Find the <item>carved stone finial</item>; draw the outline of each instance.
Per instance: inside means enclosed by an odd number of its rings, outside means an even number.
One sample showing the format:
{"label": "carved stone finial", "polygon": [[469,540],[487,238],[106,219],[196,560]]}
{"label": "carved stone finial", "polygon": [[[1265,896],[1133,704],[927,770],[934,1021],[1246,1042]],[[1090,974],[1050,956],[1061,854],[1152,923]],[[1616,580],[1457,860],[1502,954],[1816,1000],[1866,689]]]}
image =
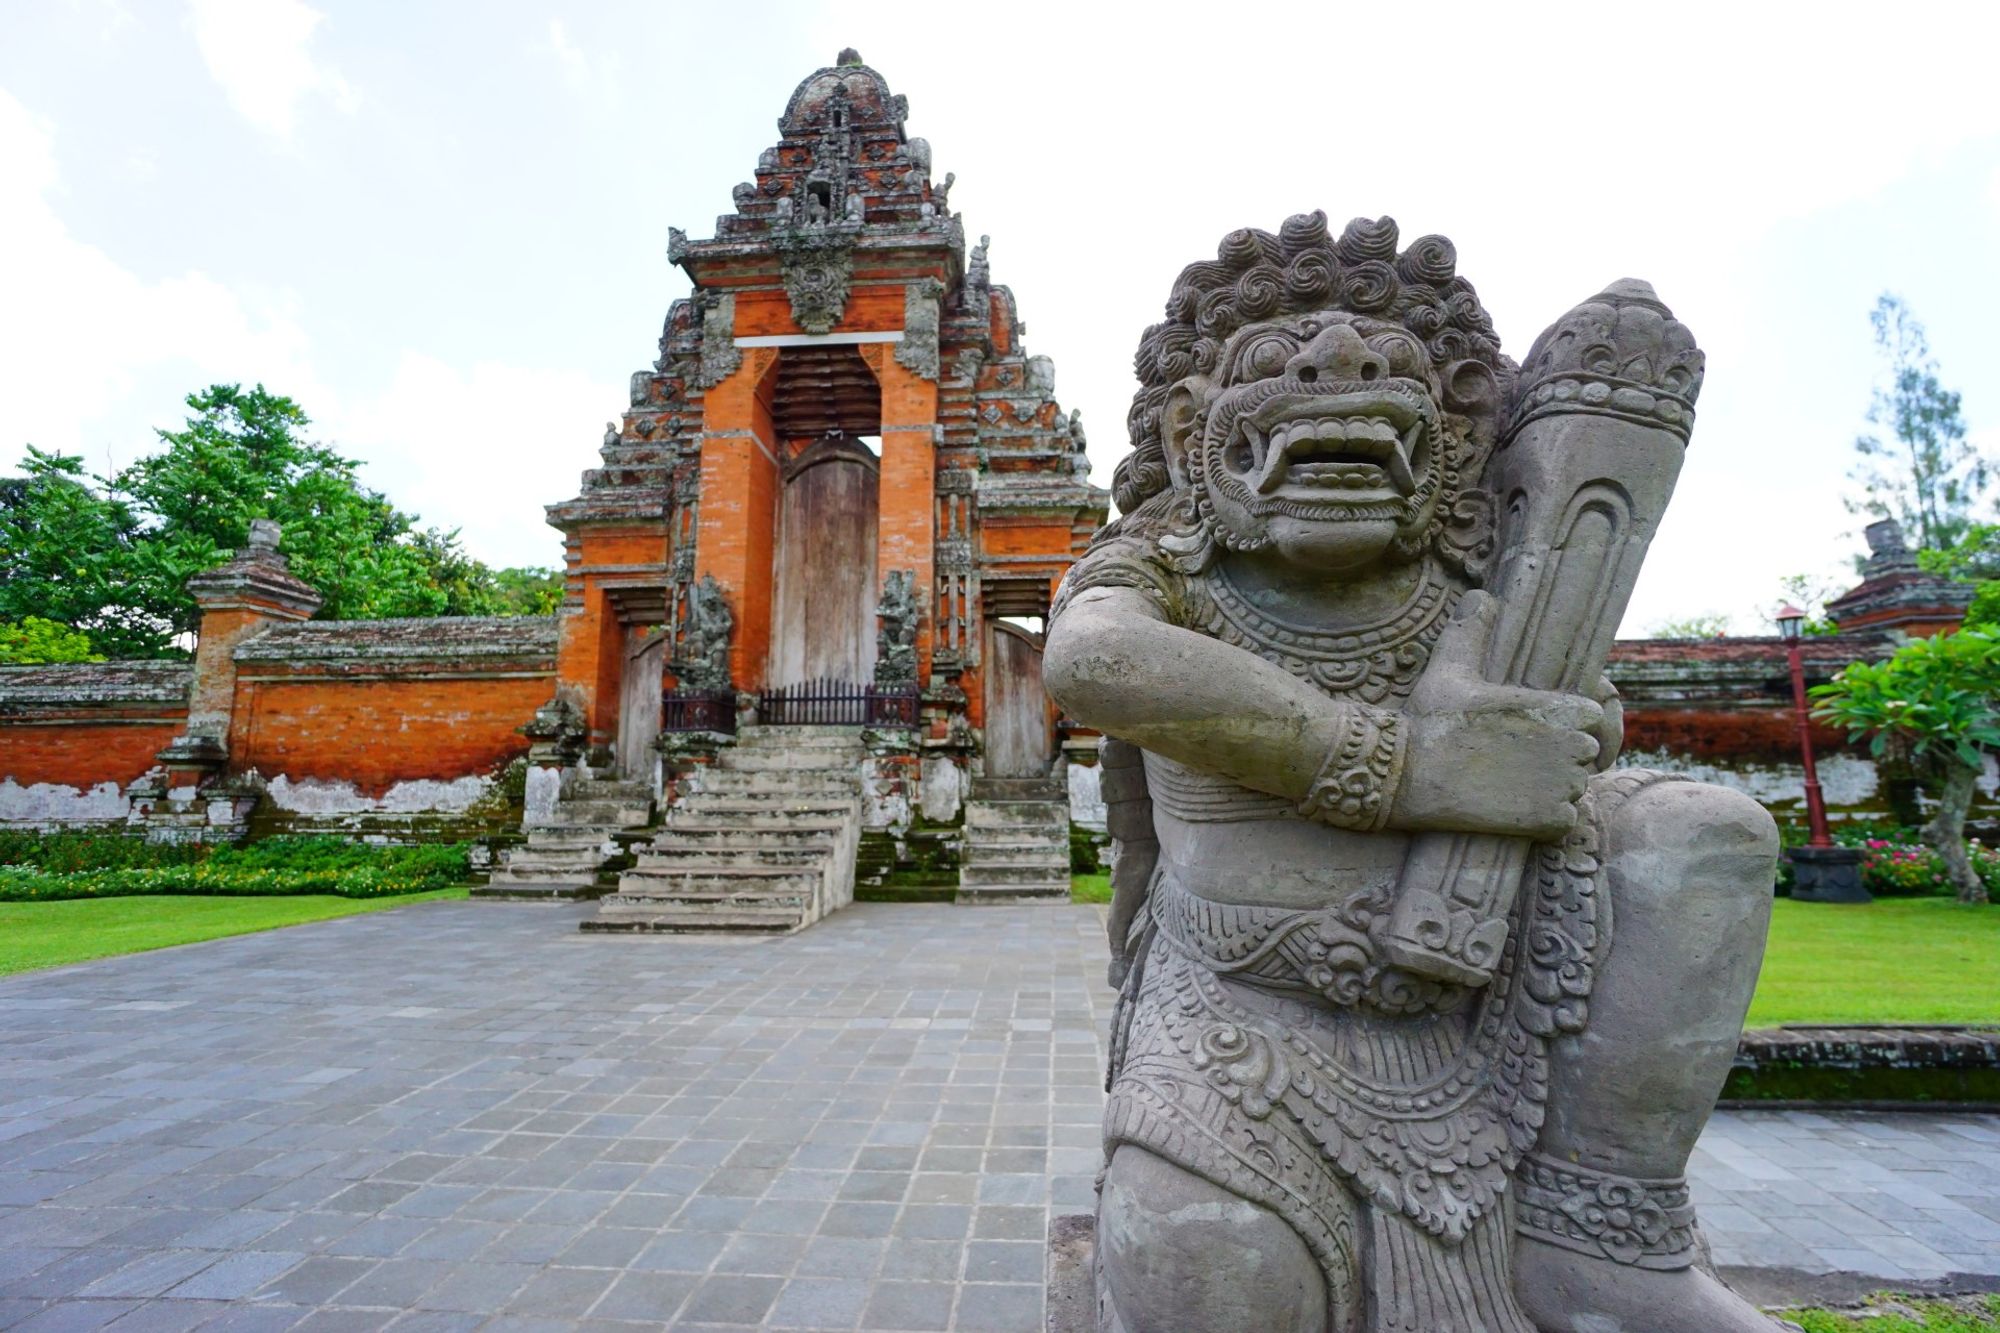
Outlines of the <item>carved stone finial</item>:
{"label": "carved stone finial", "polygon": [[866,64],[857,50],[851,47],[841,49],[835,64],[840,67],[860,66]]}
{"label": "carved stone finial", "polygon": [[1647,282],[1630,278],[1613,283],[1597,296],[1572,309],[1538,338],[1521,370],[1509,436],[1543,415],[1589,412],[1667,428],[1684,439],[1690,434],[1705,363],[1691,331],[1674,317]]}
{"label": "carved stone finial", "polygon": [[247,549],[254,553],[276,553],[280,547],[281,527],[276,521],[266,518],[258,518],[250,520],[247,541]]}
{"label": "carved stone finial", "polygon": [[676,264],[681,263],[686,256],[689,244],[686,232],[678,227],[670,226],[667,250],[667,256],[670,262]]}

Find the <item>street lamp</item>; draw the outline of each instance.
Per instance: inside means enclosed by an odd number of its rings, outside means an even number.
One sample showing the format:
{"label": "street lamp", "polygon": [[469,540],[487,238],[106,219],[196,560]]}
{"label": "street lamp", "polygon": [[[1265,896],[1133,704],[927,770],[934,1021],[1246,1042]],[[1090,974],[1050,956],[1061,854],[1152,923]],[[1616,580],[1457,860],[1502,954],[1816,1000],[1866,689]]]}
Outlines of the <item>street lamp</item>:
{"label": "street lamp", "polygon": [[1810,720],[1802,660],[1801,635],[1806,612],[1788,603],[1773,615],[1787,650],[1799,744],[1803,765],[1805,795],[1810,833],[1808,845],[1788,853],[1794,869],[1794,900],[1822,902],[1867,902],[1873,900],[1860,882],[1860,850],[1836,846],[1830,838],[1823,797],[1811,743]]}

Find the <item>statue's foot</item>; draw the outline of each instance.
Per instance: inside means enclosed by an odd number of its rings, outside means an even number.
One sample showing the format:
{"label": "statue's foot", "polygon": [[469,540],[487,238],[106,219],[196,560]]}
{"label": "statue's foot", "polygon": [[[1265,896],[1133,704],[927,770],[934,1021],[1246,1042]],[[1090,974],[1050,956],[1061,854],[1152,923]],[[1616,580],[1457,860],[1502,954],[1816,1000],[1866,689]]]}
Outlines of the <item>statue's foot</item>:
{"label": "statue's foot", "polygon": [[1524,1234],[1516,1234],[1514,1256],[1514,1288],[1521,1307],[1543,1333],[1773,1333],[1796,1327],[1765,1315],[1700,1266],[1662,1272],[1639,1268],[1558,1248]]}

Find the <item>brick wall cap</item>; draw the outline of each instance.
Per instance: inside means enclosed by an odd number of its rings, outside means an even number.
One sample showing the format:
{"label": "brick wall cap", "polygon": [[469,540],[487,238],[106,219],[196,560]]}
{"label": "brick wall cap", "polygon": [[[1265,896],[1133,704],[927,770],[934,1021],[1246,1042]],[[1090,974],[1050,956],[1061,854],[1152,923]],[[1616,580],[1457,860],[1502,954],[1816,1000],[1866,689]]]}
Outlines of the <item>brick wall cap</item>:
{"label": "brick wall cap", "polygon": [[237,646],[233,657],[240,662],[411,659],[459,660],[553,655],[557,645],[557,619],[553,616],[454,617],[304,622],[274,626]]}
{"label": "brick wall cap", "polygon": [[193,676],[192,664],[180,661],[121,661],[117,662],[0,666],[0,710],[37,706],[108,706],[167,703],[186,704]]}

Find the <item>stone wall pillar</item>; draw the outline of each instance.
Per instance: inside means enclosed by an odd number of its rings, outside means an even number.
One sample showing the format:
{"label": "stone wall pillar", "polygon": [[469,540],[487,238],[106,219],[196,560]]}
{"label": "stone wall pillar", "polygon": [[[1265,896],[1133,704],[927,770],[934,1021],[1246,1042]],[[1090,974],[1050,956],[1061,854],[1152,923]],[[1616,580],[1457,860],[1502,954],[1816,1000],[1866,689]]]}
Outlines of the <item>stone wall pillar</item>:
{"label": "stone wall pillar", "polygon": [[880,382],[882,419],[876,585],[878,591],[891,572],[903,569],[912,572],[919,611],[916,639],[919,684],[928,685],[935,628],[935,476],[938,384],[898,362],[891,343],[865,345],[861,352]]}
{"label": "stone wall pillar", "polygon": [[697,530],[695,578],[712,575],[724,590],[734,617],[735,630],[730,652],[732,679],[737,688],[754,690],[764,683],[771,638],[776,507],[781,473],[771,405],[779,349],[762,347],[744,349],[737,369],[705,394],[700,485],[701,504]]}
{"label": "stone wall pillar", "polygon": [[279,551],[280,525],[260,518],[251,522],[248,544],[224,564],[190,578],[187,588],[201,610],[186,730],[158,753],[159,770],[133,788],[133,819],[155,837],[195,839],[236,834],[256,801],[256,791],[246,784],[241,791],[219,782],[228,772],[237,693],[236,647],[274,622],[308,620],[323,602],[312,587],[289,573],[287,560]]}

